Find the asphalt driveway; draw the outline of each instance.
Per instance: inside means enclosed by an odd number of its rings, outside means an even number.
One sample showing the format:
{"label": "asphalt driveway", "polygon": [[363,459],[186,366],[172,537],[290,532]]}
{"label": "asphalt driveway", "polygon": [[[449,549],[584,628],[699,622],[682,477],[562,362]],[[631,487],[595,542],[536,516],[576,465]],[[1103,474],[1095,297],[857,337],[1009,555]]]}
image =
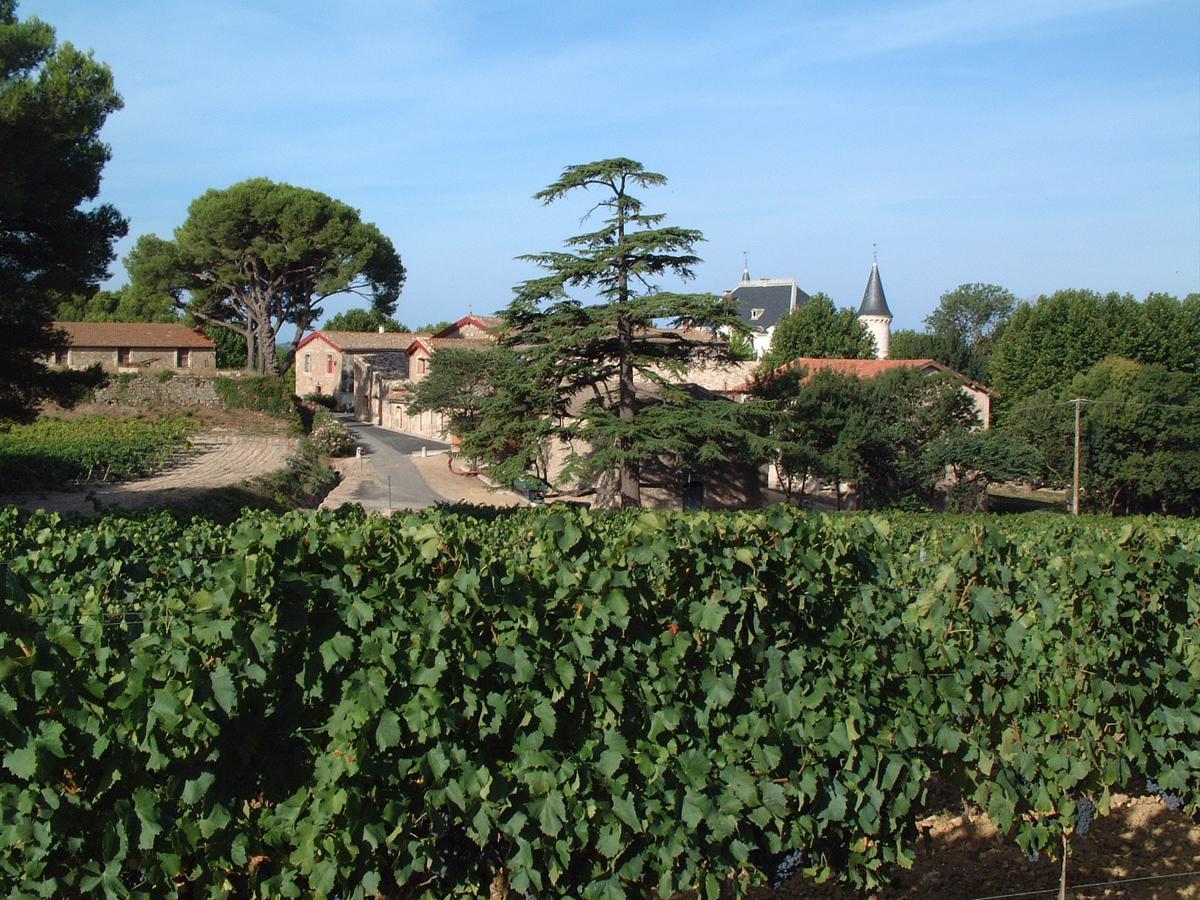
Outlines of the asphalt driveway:
{"label": "asphalt driveway", "polygon": [[411,455],[426,447],[431,451],[449,448],[447,444],[430,439],[400,433],[355,421],[347,416],[342,419],[355,440],[362,446],[364,459],[369,462],[376,476],[374,480],[365,480],[355,486],[353,493],[345,501],[360,503],[366,510],[418,509],[445,502],[445,498],[429,488],[412,461]]}

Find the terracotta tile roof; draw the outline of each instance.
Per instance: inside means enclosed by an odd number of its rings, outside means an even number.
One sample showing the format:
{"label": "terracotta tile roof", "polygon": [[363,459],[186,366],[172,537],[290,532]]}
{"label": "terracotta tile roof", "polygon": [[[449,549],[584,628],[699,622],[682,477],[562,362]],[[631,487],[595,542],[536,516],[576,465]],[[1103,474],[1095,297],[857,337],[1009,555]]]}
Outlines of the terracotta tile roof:
{"label": "terracotta tile roof", "polygon": [[67,332],[69,345],[75,348],[181,348],[214,349],[216,344],[203,332],[183,324],[173,323],[62,322],[55,322],[55,327]]}
{"label": "terracotta tile roof", "polygon": [[433,335],[435,338],[452,336],[460,329],[469,325],[473,325],[488,331],[496,331],[504,324],[504,320],[498,316],[472,314],[465,316]]}
{"label": "terracotta tile roof", "polygon": [[[796,368],[805,368],[810,376],[818,371],[829,371],[846,376],[853,376],[865,379],[873,378],[886,371],[909,368],[922,369],[933,368],[939,371],[952,372],[950,368],[932,359],[863,359],[825,358],[801,358],[779,366],[770,374],[777,375]],[[749,391],[753,383],[751,378],[731,390],[740,393]]]}
{"label": "terracotta tile roof", "polygon": [[431,341],[434,349],[454,348],[459,349],[474,349],[479,350],[486,349],[494,344],[490,338],[442,338],[434,337]]}
{"label": "terracotta tile roof", "polygon": [[443,338],[420,335],[410,345],[407,352],[411,355],[421,348],[429,353],[433,353],[440,349],[460,349],[483,350],[492,346],[494,341],[490,338]]}
{"label": "terracotta tile roof", "polygon": [[414,340],[428,335],[408,332],[392,333],[317,330],[302,342],[301,346],[317,335],[322,336],[340,350],[355,352],[386,351],[391,350],[406,350]]}

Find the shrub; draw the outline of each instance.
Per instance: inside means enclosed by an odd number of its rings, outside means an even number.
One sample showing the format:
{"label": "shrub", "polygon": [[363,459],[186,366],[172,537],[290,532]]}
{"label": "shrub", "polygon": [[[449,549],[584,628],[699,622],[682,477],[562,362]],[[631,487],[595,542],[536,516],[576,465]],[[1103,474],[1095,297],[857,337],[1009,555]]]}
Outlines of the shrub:
{"label": "shrub", "polygon": [[214,390],[225,406],[230,410],[244,409],[261,412],[278,417],[292,417],[295,413],[295,399],[286,382],[281,378],[270,376],[248,376],[235,378],[227,377],[219,377],[214,380]]}
{"label": "shrub", "polygon": [[349,455],[355,446],[355,442],[344,424],[324,409],[318,409],[313,419],[313,425],[310,435],[310,441],[318,452],[337,457]]}
{"label": "shrub", "polygon": [[304,416],[300,405],[289,387],[290,382],[282,378],[270,376],[246,376],[242,377],[217,377],[213,383],[214,391],[227,409],[234,410],[242,409],[259,412],[288,421],[296,433],[303,434],[309,430],[309,420]]}
{"label": "shrub", "polygon": [[309,393],[302,398],[303,402],[323,407],[335,412],[338,407],[336,398],[332,395],[320,393]]}

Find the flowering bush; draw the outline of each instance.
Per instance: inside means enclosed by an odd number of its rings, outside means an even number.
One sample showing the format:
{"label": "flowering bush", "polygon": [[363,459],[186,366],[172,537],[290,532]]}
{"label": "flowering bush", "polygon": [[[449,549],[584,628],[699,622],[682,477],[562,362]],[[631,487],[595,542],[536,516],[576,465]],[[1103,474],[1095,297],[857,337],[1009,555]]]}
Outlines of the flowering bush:
{"label": "flowering bush", "polygon": [[345,456],[350,454],[356,445],[354,440],[344,425],[332,415],[319,409],[314,419],[310,440],[314,447],[321,453],[331,456]]}

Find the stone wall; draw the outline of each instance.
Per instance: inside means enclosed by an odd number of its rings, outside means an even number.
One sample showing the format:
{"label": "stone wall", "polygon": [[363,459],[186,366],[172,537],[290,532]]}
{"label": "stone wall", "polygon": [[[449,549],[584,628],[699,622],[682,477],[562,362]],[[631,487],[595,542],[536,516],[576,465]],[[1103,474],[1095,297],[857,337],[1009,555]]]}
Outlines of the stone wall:
{"label": "stone wall", "polygon": [[[214,369],[216,365],[216,353],[214,349],[196,348],[187,348],[188,355],[184,367],[177,367],[178,357],[178,350],[170,348],[135,348],[128,349],[128,362],[120,364],[122,368],[126,366],[153,369],[171,369],[177,371],[188,369]],[[118,353],[117,349],[97,348],[77,348],[71,347],[67,360],[67,365],[72,368],[83,368],[97,363],[107,370],[118,369]]]}
{"label": "stone wall", "polygon": [[96,402],[137,406],[162,403],[184,406],[216,407],[221,405],[213,386],[213,378],[183,374],[172,374],[170,378],[162,378],[160,374],[140,374],[124,373],[110,379],[109,385],[95,392],[94,398]]}

